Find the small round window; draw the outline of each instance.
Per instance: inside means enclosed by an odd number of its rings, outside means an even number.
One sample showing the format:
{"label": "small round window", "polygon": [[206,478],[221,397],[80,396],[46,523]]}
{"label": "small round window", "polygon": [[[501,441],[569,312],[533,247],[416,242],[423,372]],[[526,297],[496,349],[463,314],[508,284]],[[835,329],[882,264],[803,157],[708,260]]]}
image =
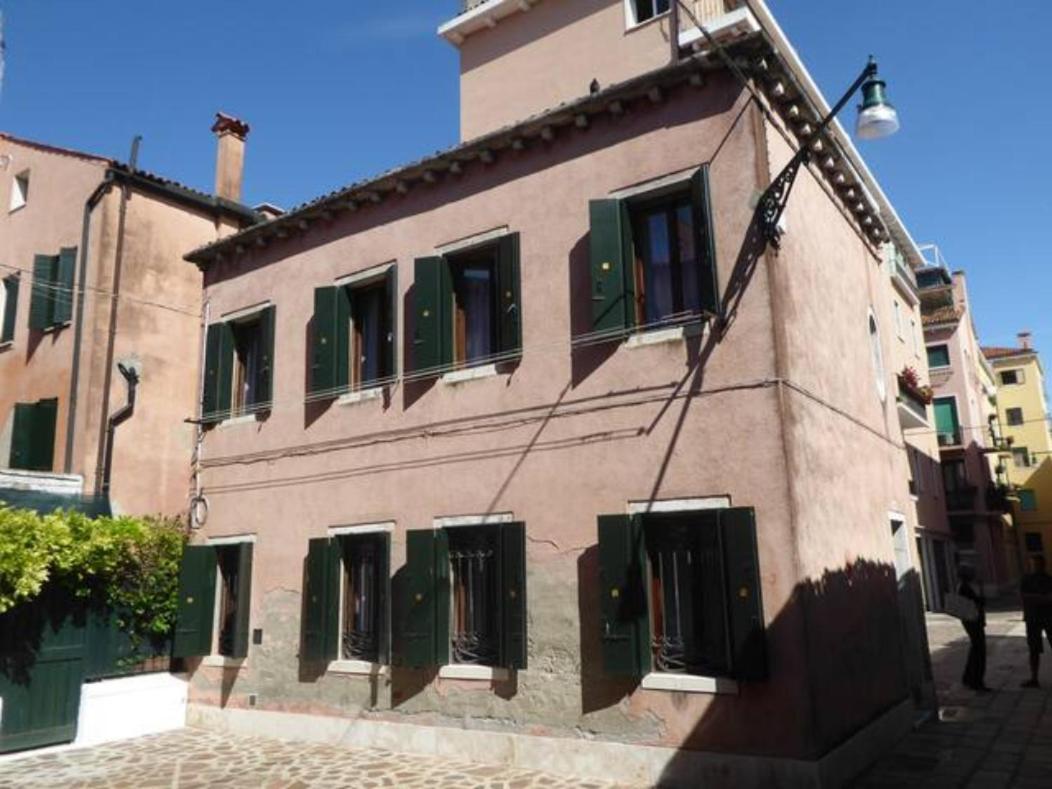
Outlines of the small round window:
{"label": "small round window", "polygon": [[886,383],[886,375],[878,327],[874,314],[870,311],[868,319],[869,336],[870,342],[872,359],[876,381],[876,388],[881,401],[885,401],[887,392]]}

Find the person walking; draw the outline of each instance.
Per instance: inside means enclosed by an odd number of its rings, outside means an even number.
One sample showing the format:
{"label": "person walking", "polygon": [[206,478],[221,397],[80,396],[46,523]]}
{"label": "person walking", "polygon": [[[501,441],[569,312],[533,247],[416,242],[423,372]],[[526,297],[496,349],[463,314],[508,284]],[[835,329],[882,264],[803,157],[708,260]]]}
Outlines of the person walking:
{"label": "person walking", "polygon": [[975,572],[972,567],[965,565],[959,568],[958,575],[960,579],[958,595],[969,600],[975,605],[978,615],[975,619],[962,619],[962,624],[971,642],[962,681],[963,685],[977,692],[990,692],[984,680],[986,666],[985,615],[985,598],[975,577]]}
{"label": "person walking", "polygon": [[1040,656],[1043,651],[1042,636],[1044,635],[1052,646],[1052,577],[1047,573],[1044,555],[1035,555],[1030,558],[1032,571],[1021,580],[1020,589],[1022,600],[1031,675],[1030,679],[1021,684],[1026,688],[1040,688],[1038,679]]}

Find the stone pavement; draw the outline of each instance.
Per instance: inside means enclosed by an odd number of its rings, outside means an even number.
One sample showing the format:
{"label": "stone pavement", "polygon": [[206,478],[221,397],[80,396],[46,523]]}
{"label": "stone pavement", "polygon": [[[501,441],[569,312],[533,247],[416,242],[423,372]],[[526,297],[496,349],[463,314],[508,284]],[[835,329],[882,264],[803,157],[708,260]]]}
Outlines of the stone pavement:
{"label": "stone pavement", "polygon": [[184,730],[78,750],[67,750],[0,763],[0,787],[38,787],[135,789],[217,787],[256,789],[305,789],[309,787],[395,787],[409,789],[582,789],[617,789],[615,784],[553,776],[539,772],[392,753],[215,733],[197,729]]}
{"label": "stone pavement", "polygon": [[990,612],[987,629],[988,662],[986,682],[995,692],[978,695],[959,684],[967,654],[967,639],[958,620],[942,615],[928,615],[928,629],[939,708],[938,717],[918,727],[856,783],[859,789],[964,787],[968,789],[1052,789],[1052,656],[1046,642],[1040,675],[1042,689],[1020,689],[1020,682],[1029,676],[1025,632],[1020,610]]}

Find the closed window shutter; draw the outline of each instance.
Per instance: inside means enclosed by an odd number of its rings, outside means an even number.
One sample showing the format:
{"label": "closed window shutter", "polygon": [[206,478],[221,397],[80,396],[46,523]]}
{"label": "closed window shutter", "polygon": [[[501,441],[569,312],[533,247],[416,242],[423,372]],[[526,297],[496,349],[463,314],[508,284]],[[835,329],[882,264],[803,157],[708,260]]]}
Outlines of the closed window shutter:
{"label": "closed window shutter", "polygon": [[207,326],[202,408],[203,419],[205,423],[220,421],[223,417],[218,414],[219,408],[219,387],[220,355],[222,343],[222,335],[226,328],[223,324],[219,323]]}
{"label": "closed window shutter", "polygon": [[413,361],[415,371],[433,371],[437,374],[452,361],[452,286],[447,261],[440,256],[415,259],[414,276],[414,323]]}
{"label": "closed window shutter", "polygon": [[55,278],[53,323],[57,325],[70,322],[73,314],[73,291],[77,248],[62,248],[58,257]]}
{"label": "closed window shutter", "polygon": [[40,471],[53,471],[54,450],[58,403],[58,399],[47,399],[37,402],[33,409],[32,447],[30,449],[30,469]]}
{"label": "closed window shutter", "polygon": [[217,566],[216,550],[211,546],[187,546],[184,550],[180,569],[177,617],[173,641],[172,656],[178,658],[208,655],[212,649],[213,622]]}
{"label": "closed window shutter", "polygon": [[600,594],[600,632],[604,670],[609,674],[641,676],[650,670],[650,626],[645,584],[645,551],[640,518],[627,515],[604,515],[598,517],[598,535]]}
{"label": "closed window shutter", "polygon": [[273,389],[275,354],[275,341],[276,307],[270,306],[261,311],[259,319],[260,343],[260,352],[259,365],[256,372],[255,393],[255,402],[251,404],[258,407],[267,406],[273,402]]}
{"label": "closed window shutter", "polygon": [[590,201],[590,234],[589,239],[592,301],[593,331],[614,331],[626,329],[635,324],[632,230],[627,205],[622,201],[611,198]]}
{"label": "closed window shutter", "polygon": [[238,566],[236,598],[237,604],[230,657],[237,658],[247,657],[249,641],[253,547],[253,543],[241,543],[237,545],[238,555]]}
{"label": "closed window shutter", "polygon": [[4,295],[5,301],[4,318],[0,342],[9,342],[14,340],[15,332],[20,278],[15,275],[4,280]]}
{"label": "closed window shutter", "polygon": [[12,469],[31,470],[30,462],[33,443],[33,432],[35,420],[35,404],[17,403],[14,407],[14,416],[9,464]]}
{"label": "closed window shutter", "polygon": [[379,597],[377,602],[378,620],[378,662],[385,665],[391,663],[391,576],[390,571],[391,537],[388,532],[377,535],[378,546],[377,563],[376,571],[379,577]]}
{"label": "closed window shutter", "polygon": [[732,508],[719,511],[719,518],[724,550],[730,629],[731,673],[736,678],[742,680],[765,680],[768,675],[764,623],[754,510],[750,508]]}
{"label": "closed window shutter", "polygon": [[443,664],[448,661],[449,644],[449,595],[448,544],[443,530],[409,530],[406,536],[406,598],[403,604],[403,621],[401,629],[402,661],[407,667],[422,668]]}
{"label": "closed window shutter", "polygon": [[31,330],[43,330],[49,328],[52,324],[53,310],[53,271],[57,263],[57,259],[51,256],[43,255],[34,256],[29,323]]}
{"label": "closed window shutter", "polygon": [[695,247],[699,256],[698,283],[701,291],[699,303],[702,311],[714,315],[722,314],[720,303],[715,237],[709,174],[709,165],[704,165],[691,177],[691,187],[695,234]]}
{"label": "closed window shutter", "polygon": [[522,346],[521,333],[520,245],[520,237],[517,232],[501,238],[498,243],[497,276],[498,301],[499,353],[507,355],[520,354]]}
{"label": "closed window shutter", "polygon": [[386,334],[386,341],[384,345],[383,373],[384,377],[394,378],[398,375],[397,365],[398,317],[400,313],[398,306],[398,282],[397,265],[391,265],[385,275],[385,282],[387,311],[384,317],[384,330]]}
{"label": "closed window shutter", "polygon": [[[337,657],[338,649],[339,571],[339,545],[337,540],[319,538],[309,540],[304,610],[303,659],[312,662],[333,660]],[[332,572],[334,554],[336,559],[336,573]]]}
{"label": "closed window shutter", "polygon": [[502,665],[509,668],[526,669],[528,658],[526,576],[525,525],[520,521],[502,525],[501,542],[502,632]]}

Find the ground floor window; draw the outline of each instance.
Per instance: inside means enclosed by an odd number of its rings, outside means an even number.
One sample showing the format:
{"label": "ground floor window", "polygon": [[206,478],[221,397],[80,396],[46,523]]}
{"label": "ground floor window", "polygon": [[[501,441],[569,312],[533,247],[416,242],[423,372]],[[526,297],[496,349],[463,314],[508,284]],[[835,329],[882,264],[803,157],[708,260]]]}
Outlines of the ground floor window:
{"label": "ground floor window", "polygon": [[382,622],[385,612],[383,608],[384,589],[388,568],[386,559],[387,547],[387,533],[348,536],[341,539],[343,572],[342,585],[340,655],[342,659],[378,662],[380,657],[380,643],[383,631]]}
{"label": "ground floor window", "polygon": [[498,588],[500,569],[500,533],[498,529],[476,528],[458,528],[450,530],[448,535],[452,585],[451,662],[484,665],[498,665],[500,656],[500,596]]}
{"label": "ground floor window", "polygon": [[199,546],[188,546],[184,551],[180,573],[177,621],[173,647],[173,657],[186,657],[215,655],[231,658],[245,658],[248,652],[253,542],[240,541]]}

